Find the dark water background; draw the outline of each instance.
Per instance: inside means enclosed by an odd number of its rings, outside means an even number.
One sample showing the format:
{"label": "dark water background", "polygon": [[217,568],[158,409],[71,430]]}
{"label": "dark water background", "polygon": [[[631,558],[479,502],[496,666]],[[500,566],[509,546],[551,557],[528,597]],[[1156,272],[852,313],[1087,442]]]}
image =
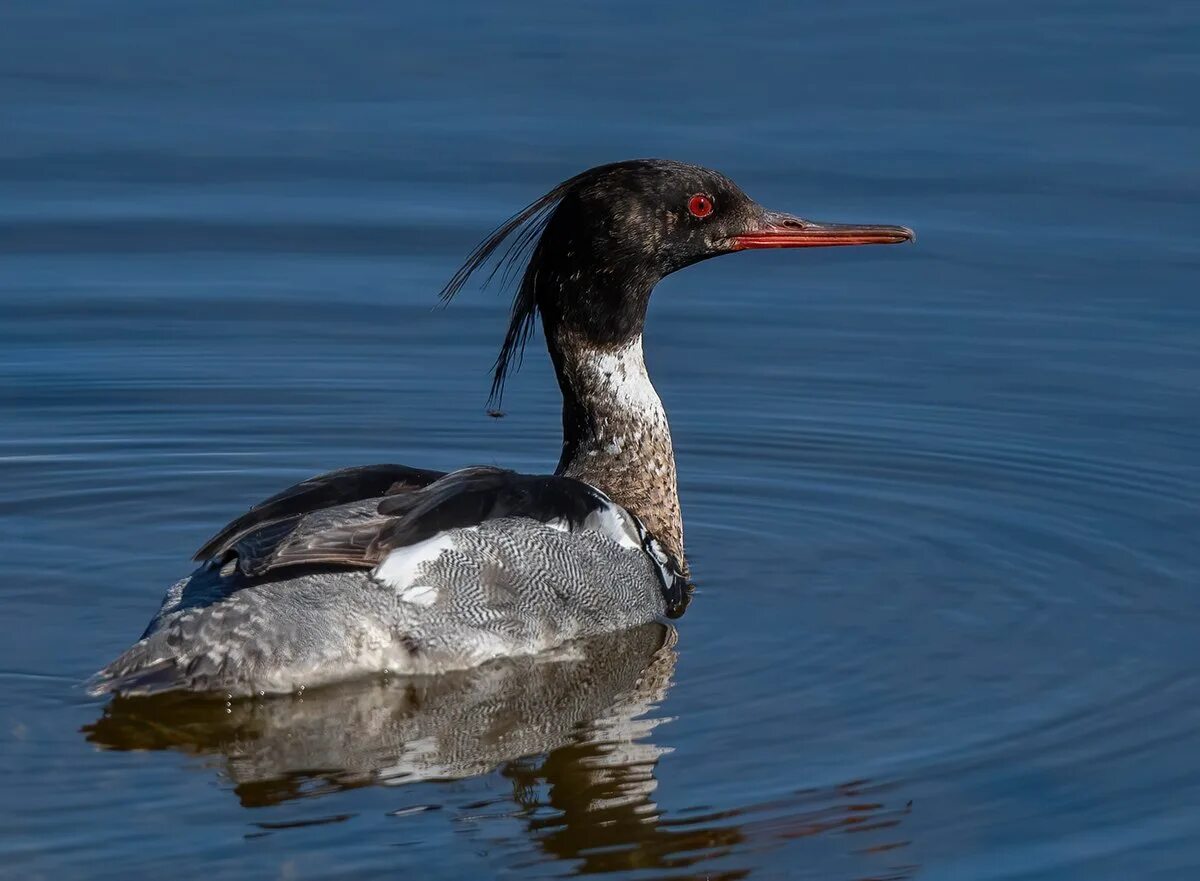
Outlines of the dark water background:
{"label": "dark water background", "polygon": [[[16,878],[537,878],[612,871],[628,878],[1001,879],[1169,879],[1200,877],[1200,103],[1200,5],[1180,2],[526,4],[72,2],[7,0],[0,11],[0,875]],[[768,206],[823,219],[909,223],[921,234],[917,246],[743,255],[696,266],[665,281],[652,304],[647,357],[675,430],[689,550],[700,592],[673,636],[651,627],[544,661],[423,683],[362,683],[297,699],[213,707],[185,702],[107,707],[82,695],[78,682],[135,637],[198,543],[234,513],[294,480],[342,464],[394,461],[441,468],[484,462],[547,470],[558,457],[557,389],[539,348],[510,387],[505,420],[485,417],[486,374],[503,329],[503,297],[472,289],[447,311],[432,310],[436,290],[486,230],[561,179],[589,165],[644,154],[720,167]]]}

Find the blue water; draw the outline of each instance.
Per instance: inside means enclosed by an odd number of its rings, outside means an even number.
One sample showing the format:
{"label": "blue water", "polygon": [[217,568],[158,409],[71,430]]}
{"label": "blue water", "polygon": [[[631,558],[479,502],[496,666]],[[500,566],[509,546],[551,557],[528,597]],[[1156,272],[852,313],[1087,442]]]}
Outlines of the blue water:
{"label": "blue water", "polygon": [[[823,3],[399,4],[7,0],[0,17],[0,874],[18,878],[541,878],[602,872],[633,879],[1179,879],[1200,870],[1200,8],[1187,2]],[[649,154],[719,167],[767,206],[820,219],[907,223],[920,233],[916,246],[737,255],[672,275],[654,295],[647,358],[673,424],[696,599],[674,633],[639,631],[540,663],[421,683],[362,682],[305,697],[234,705],[110,705],[85,698],[78,683],[135,638],[195,547],[230,516],[296,479],[344,464],[395,461],[443,469],[476,462],[546,470],[558,459],[558,399],[548,362],[535,346],[508,393],[504,420],[484,415],[488,371],[504,327],[504,296],[472,289],[443,312],[434,295],[481,235],[564,177],[597,163]]]}

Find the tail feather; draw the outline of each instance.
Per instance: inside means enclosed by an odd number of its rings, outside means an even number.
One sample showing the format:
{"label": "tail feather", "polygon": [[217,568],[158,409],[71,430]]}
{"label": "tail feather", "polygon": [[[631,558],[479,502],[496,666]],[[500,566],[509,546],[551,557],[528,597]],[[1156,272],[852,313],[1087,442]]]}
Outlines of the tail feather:
{"label": "tail feather", "polygon": [[87,682],[86,689],[89,695],[96,697],[108,694],[133,695],[149,695],[179,688],[183,683],[184,677],[175,658],[149,659],[148,652],[137,650],[143,648],[143,643],[139,643],[96,674]]}

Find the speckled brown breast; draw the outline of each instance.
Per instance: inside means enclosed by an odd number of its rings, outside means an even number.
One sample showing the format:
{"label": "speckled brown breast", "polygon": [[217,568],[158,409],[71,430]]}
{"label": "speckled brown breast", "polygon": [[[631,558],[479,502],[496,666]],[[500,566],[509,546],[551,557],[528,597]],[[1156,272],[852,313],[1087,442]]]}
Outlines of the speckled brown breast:
{"label": "speckled brown breast", "polygon": [[645,369],[640,336],[622,346],[603,350],[570,346],[554,353],[564,398],[564,447],[557,473],[576,478],[599,488],[640,519],[668,552],[686,567],[683,552],[683,534],[674,455],[667,417]]}

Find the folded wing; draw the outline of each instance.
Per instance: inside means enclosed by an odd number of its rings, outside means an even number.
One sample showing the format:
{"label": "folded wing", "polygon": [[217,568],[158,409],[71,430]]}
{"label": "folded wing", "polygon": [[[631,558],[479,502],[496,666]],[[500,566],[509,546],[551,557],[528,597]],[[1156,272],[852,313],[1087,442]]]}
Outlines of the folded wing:
{"label": "folded wing", "polygon": [[368,499],[400,494],[427,486],[443,476],[443,472],[392,464],[380,464],[339,469],[307,479],[265,500],[228,524],[199,549],[193,558],[198,561],[222,558],[237,543],[253,532],[286,521],[295,521],[314,512]]}
{"label": "folded wing", "polygon": [[374,570],[393,552],[450,530],[473,527],[490,520],[516,517],[532,519],[563,531],[594,530],[622,547],[641,550],[656,564],[671,607],[686,605],[687,587],[678,563],[666,554],[637,518],[589,484],[558,475],[526,475],[483,465],[443,474],[389,465],[335,472],[306,481],[264,502],[225,528],[201,552],[240,583],[233,590],[310,566]]}

